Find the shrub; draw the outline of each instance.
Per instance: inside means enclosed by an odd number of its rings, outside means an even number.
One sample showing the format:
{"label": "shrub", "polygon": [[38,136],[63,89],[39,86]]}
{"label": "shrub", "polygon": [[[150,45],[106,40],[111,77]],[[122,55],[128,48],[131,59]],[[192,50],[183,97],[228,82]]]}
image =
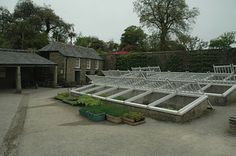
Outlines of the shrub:
{"label": "shrub", "polygon": [[145,119],[143,118],[145,118],[143,113],[137,112],[131,112],[124,114],[124,117],[131,119],[132,119],[137,122],[143,120]]}

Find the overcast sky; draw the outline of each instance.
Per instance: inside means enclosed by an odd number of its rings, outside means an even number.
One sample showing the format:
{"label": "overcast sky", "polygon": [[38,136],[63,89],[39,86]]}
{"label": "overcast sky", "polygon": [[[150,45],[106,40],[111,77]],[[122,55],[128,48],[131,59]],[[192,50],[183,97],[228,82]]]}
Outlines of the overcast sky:
{"label": "overcast sky", "polygon": [[[136,0],[33,0],[36,4],[41,5],[45,4],[50,6],[54,10],[56,14],[63,18],[66,22],[74,24],[76,33],[80,33],[80,32],[84,35],[92,36],[96,36],[106,41],[113,39],[114,41],[118,42],[120,41],[120,37],[123,32],[125,28],[131,25],[135,25],[139,26],[139,20],[137,16],[133,11],[133,2]],[[225,32],[232,31],[236,31],[236,0],[186,0],[190,7],[197,7],[200,11],[200,15],[197,17],[195,26],[193,25],[192,35],[197,36],[201,38],[206,41],[215,38]],[[19,0],[0,0],[0,5],[6,7],[12,12],[16,3]]]}

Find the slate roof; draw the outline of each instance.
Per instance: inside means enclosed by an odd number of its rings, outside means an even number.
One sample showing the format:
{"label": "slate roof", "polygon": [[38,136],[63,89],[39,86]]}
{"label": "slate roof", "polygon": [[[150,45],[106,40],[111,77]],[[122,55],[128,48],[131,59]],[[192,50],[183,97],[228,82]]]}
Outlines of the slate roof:
{"label": "slate roof", "polygon": [[62,54],[64,56],[69,57],[84,58],[100,60],[103,60],[94,49],[90,48],[83,47],[79,46],[69,45],[71,44],[66,44],[59,42],[52,42],[41,49],[38,51],[43,52],[47,51],[52,52],[58,52]]}
{"label": "slate roof", "polygon": [[1,49],[0,47],[0,65],[56,65],[55,63],[40,56],[36,54],[29,51],[24,50],[10,49]]}

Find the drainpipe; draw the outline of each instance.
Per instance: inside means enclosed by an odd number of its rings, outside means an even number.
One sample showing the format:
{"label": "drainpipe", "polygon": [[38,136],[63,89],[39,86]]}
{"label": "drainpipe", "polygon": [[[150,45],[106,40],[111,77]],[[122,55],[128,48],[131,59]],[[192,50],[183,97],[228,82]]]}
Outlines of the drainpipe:
{"label": "drainpipe", "polygon": [[66,61],[65,74],[65,81],[67,81],[67,70],[68,58],[66,56]]}

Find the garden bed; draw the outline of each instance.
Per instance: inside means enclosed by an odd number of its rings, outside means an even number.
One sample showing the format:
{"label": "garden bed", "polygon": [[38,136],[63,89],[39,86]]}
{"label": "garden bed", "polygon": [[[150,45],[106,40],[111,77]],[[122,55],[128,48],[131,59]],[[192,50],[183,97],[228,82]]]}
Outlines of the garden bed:
{"label": "garden bed", "polygon": [[127,93],[117,97],[115,99],[119,100],[124,101],[130,98],[140,94],[144,93],[144,91],[138,90],[133,90],[135,91],[131,91]]}
{"label": "garden bed", "polygon": [[231,86],[225,86],[217,85],[213,85],[211,86],[205,90],[203,91],[206,93],[211,93],[222,94],[228,90]]}
{"label": "garden bed", "polygon": [[113,95],[120,92],[124,91],[126,89],[121,88],[117,88],[119,89],[116,89],[106,93],[104,93],[98,96],[107,97],[111,95]]}
{"label": "garden bed", "polygon": [[150,94],[149,94],[134,101],[133,102],[140,104],[147,105],[151,103],[164,97],[165,96],[169,95],[167,94],[154,92]]}
{"label": "garden bed", "polygon": [[155,106],[156,107],[158,107],[163,108],[171,110],[175,110],[177,111],[186,106],[190,103],[196,100],[197,98],[198,97],[194,97],[186,96],[177,95],[173,97]]}
{"label": "garden bed", "polygon": [[[94,94],[101,91],[111,88],[112,87],[103,87],[101,88],[87,92],[87,94]],[[86,91],[86,90],[85,89],[85,91]]]}

